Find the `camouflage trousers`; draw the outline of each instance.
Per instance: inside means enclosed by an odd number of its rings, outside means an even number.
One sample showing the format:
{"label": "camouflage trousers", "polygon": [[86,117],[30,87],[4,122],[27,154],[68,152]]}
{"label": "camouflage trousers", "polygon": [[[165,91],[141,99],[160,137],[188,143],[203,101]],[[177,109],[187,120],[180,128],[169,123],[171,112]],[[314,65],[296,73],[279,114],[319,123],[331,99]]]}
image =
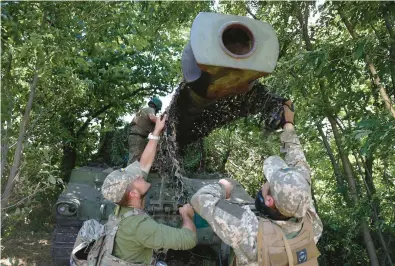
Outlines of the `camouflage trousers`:
{"label": "camouflage trousers", "polygon": [[142,136],[138,135],[129,135],[128,139],[129,151],[129,156],[128,165],[136,161],[137,160],[139,161],[142,154],[144,150],[147,143],[147,138],[143,138]]}

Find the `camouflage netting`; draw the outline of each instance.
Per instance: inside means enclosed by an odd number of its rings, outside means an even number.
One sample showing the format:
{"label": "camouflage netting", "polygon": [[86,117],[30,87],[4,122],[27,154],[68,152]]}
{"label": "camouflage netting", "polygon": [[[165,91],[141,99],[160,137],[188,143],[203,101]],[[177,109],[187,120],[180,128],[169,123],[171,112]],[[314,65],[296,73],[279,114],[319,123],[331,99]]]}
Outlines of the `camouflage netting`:
{"label": "camouflage netting", "polygon": [[177,135],[176,139],[178,144],[181,148],[188,144],[208,135],[213,130],[239,118],[255,115],[261,116],[264,120],[268,117],[269,113],[282,103],[282,99],[276,95],[269,93],[267,87],[259,83],[253,86],[252,90],[247,93],[229,97],[216,101],[207,108],[196,114],[196,110],[193,111],[194,115],[191,114],[188,102],[188,86],[182,83],[175,94],[171,103],[168,109],[169,117],[169,121],[179,121],[175,126],[175,131]]}
{"label": "camouflage netting", "polygon": [[172,99],[170,106],[167,108],[168,118],[168,122],[167,127],[160,142],[158,155],[156,160],[156,164],[163,178],[171,178],[183,192],[184,182],[182,163],[182,155],[182,150],[186,145],[206,136],[215,129],[235,120],[244,117],[255,115],[260,116],[262,121],[267,119],[272,111],[282,105],[282,98],[276,95],[271,94],[264,85],[257,83],[253,86],[252,90],[247,93],[229,97],[219,100],[197,113],[195,108],[192,115],[188,101],[188,85],[181,83]]}

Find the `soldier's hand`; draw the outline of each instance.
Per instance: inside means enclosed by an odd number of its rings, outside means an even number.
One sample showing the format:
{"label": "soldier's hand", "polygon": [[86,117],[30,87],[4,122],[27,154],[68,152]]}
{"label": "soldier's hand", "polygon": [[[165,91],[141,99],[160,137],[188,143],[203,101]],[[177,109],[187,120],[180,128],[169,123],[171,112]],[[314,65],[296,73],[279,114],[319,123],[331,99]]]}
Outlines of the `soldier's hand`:
{"label": "soldier's hand", "polygon": [[167,114],[165,114],[162,118],[158,117],[157,116],[154,132],[153,130],[153,135],[158,136],[160,135],[165,125],[165,123],[167,119]]}
{"label": "soldier's hand", "polygon": [[225,187],[226,195],[226,199],[229,199],[232,191],[233,189],[233,185],[229,181],[225,179],[221,179],[220,181],[219,179],[219,183],[223,185]]}
{"label": "soldier's hand", "polygon": [[191,205],[189,203],[187,204],[186,204],[179,208],[179,211],[180,215],[184,217],[185,215],[191,218],[194,216],[194,211]]}
{"label": "soldier's hand", "polygon": [[[294,111],[290,109],[290,107],[293,108],[293,104],[291,100],[289,100],[285,102],[283,106],[284,110],[285,123],[286,122],[291,122],[293,125],[294,123]],[[289,123],[287,123],[283,126],[287,126]]]}

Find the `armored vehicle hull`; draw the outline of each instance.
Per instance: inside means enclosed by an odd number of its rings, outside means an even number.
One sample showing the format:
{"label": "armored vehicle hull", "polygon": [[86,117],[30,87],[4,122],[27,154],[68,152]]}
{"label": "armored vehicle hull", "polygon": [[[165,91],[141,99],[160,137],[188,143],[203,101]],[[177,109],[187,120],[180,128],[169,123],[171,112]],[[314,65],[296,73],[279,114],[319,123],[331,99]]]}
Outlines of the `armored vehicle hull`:
{"label": "armored vehicle hull", "polygon": [[[86,167],[73,170],[70,182],[67,188],[61,195],[56,205],[56,227],[53,235],[52,256],[56,265],[69,265],[69,257],[79,230],[83,222],[92,218],[105,223],[109,214],[113,212],[115,204],[104,199],[100,192],[100,188],[104,179],[113,168]],[[151,189],[147,192],[145,209],[154,219],[160,223],[175,227],[180,227],[182,223],[180,216],[177,213],[178,207],[188,201],[193,194],[204,185],[217,182],[223,176],[216,174],[194,175],[196,179],[182,178],[183,186],[183,193],[180,192],[179,182],[169,182],[167,178],[163,178],[157,173],[150,173],[147,180],[152,184]],[[206,247],[214,251],[215,257],[211,256],[214,260],[214,266],[218,255],[223,245],[221,241],[208,225],[203,224],[197,227],[198,243],[200,249]],[[233,181],[235,188],[232,200],[237,204],[253,204],[253,200],[245,191],[238,182]],[[181,262],[173,259],[173,264]]]}

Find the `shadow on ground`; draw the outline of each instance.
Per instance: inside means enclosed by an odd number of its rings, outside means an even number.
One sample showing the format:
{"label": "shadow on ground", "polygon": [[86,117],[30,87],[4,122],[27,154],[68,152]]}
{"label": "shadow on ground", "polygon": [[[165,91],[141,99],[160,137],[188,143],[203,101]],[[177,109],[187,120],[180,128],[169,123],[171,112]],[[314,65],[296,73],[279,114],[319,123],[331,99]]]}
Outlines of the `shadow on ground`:
{"label": "shadow on ground", "polygon": [[51,266],[51,257],[50,253],[51,243],[51,238],[52,234],[48,232],[30,232],[26,235],[18,234],[18,236],[8,239],[2,240],[1,255],[1,266],[5,265],[20,266],[18,265],[41,266]]}

